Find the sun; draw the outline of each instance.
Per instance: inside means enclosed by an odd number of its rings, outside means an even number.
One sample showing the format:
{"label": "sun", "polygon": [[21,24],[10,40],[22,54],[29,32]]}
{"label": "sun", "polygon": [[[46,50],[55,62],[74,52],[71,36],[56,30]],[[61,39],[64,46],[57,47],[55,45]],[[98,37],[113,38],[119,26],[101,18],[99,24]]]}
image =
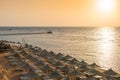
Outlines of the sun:
{"label": "sun", "polygon": [[116,5],[116,0],[98,0],[97,7],[97,9],[101,12],[110,12],[114,10]]}

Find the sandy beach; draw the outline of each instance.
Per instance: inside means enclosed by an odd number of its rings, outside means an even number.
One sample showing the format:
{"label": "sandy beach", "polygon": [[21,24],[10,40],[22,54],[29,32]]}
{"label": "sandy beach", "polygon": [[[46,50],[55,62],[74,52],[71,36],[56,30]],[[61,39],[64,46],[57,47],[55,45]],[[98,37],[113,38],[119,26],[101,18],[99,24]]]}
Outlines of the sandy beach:
{"label": "sandy beach", "polygon": [[39,47],[26,44],[22,45],[19,43],[11,42],[3,40],[1,40],[0,43],[0,80],[120,80],[120,74],[117,73],[111,69],[107,70],[104,70],[100,68],[100,66],[95,63],[91,64],[89,64],[86,62],[82,60],[82,61],[77,60],[76,58],[72,57],[69,55],[64,55],[61,53],[54,53],[53,51],[49,52],[47,50],[43,50]]}

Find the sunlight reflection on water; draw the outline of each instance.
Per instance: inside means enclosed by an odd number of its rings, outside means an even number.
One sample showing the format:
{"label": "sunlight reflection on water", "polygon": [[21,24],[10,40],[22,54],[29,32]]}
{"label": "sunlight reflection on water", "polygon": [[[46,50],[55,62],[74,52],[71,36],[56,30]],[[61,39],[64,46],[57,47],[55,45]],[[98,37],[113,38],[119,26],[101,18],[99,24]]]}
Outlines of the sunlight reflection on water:
{"label": "sunlight reflection on water", "polygon": [[116,54],[115,51],[115,47],[116,49],[115,45],[115,41],[114,43],[115,37],[115,33],[114,28],[109,28],[105,27],[107,28],[101,28],[99,31],[99,32],[101,36],[97,36],[101,38],[100,42],[97,44],[99,44],[99,48],[98,46],[100,53],[101,51],[101,53],[98,60],[99,64],[101,64],[105,70],[106,69],[113,67],[111,68],[115,69],[117,67],[118,67],[119,63],[117,66],[116,64],[117,61],[118,63],[118,60],[115,60],[119,57],[118,56],[114,54]]}
{"label": "sunlight reflection on water", "polygon": [[114,42],[113,42],[115,38],[114,34],[115,35],[114,29],[110,28],[101,28],[99,31],[99,32],[101,36],[97,36],[101,38],[100,42],[101,41],[102,42],[98,45],[100,45],[100,50],[103,49],[101,50],[105,52],[104,53],[108,54],[107,53],[109,54],[112,53],[113,49]]}

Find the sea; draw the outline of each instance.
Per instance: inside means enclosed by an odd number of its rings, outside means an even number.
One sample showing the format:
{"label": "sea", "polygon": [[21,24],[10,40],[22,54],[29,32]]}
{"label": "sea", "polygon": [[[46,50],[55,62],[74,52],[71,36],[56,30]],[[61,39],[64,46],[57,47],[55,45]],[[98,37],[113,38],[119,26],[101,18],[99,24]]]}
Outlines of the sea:
{"label": "sea", "polygon": [[[62,53],[65,55],[69,55],[78,59],[79,60],[83,60],[89,63],[90,64],[95,62],[96,63],[102,68],[107,70],[107,69],[111,68],[115,71],[119,73],[120,73],[120,27],[26,27],[22,26],[24,27],[0,27],[0,40],[6,40],[11,41],[20,42],[23,44],[25,43],[30,44],[34,46],[38,46],[43,49],[57,53],[61,52]],[[48,34],[47,32],[52,30],[52,34]],[[21,33],[23,34],[20,34]]]}

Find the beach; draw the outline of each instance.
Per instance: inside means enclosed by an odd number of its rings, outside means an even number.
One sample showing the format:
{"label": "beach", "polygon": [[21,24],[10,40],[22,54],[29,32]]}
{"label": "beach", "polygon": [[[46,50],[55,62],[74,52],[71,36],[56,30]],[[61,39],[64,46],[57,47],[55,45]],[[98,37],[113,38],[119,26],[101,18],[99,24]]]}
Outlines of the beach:
{"label": "beach", "polygon": [[[40,47],[49,51],[55,51],[53,52],[58,53],[60,52],[65,55],[71,55],[71,56],[80,60],[83,60],[89,63],[90,64],[94,63],[94,62],[101,66],[102,68],[107,70],[107,69],[111,68],[115,71],[119,73],[120,73],[120,62],[119,64],[120,58],[120,54],[119,56],[120,50],[120,29],[119,27],[114,28],[112,27],[99,27],[101,28],[95,27],[56,27],[26,27],[22,26],[24,27],[0,27],[0,38],[1,40],[5,40],[17,42],[31,44],[31,45]],[[47,32],[50,30],[54,33],[50,34],[34,34],[36,33],[40,33]],[[11,35],[14,34],[19,34],[20,32],[20,35]],[[12,29],[11,31],[8,29]],[[25,34],[23,33],[27,33],[27,35]],[[7,35],[8,34],[10,35]],[[24,40],[26,41],[23,41]]]}
{"label": "beach", "polygon": [[52,51],[50,51],[50,52],[44,49],[44,50],[39,47],[30,45],[28,44],[21,45],[21,43],[8,41],[4,40],[1,40],[0,43],[1,44],[0,51],[1,51],[0,54],[0,80],[38,80],[89,80],[111,80],[109,79],[115,80],[119,80],[120,78],[120,74],[117,73],[111,69],[105,70],[95,63],[89,64],[86,62],[82,60],[81,61],[69,55],[65,55],[61,53],[55,53]]}
{"label": "beach", "polygon": [[0,0],[0,80],[120,80],[120,0]]}

